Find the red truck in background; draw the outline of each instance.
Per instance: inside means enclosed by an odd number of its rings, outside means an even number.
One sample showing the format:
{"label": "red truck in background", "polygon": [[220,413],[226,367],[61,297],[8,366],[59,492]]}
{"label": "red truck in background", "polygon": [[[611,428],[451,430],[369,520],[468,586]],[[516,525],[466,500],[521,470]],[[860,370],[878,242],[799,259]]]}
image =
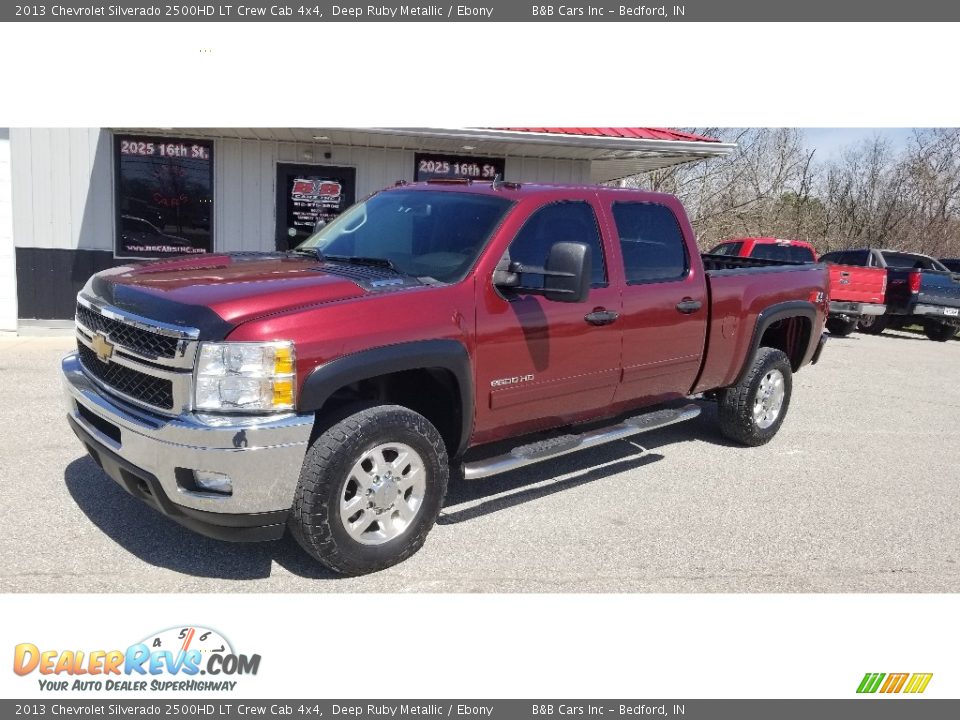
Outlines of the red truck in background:
{"label": "red truck in background", "polygon": [[[109,269],[93,276],[77,297],[77,349],[61,364],[70,425],[93,459],[127,491],[188,528],[219,539],[276,540],[288,529],[310,555],[339,573],[360,574],[391,566],[418,551],[441,510],[449,478],[470,481],[689,419],[701,410],[683,399],[697,395],[716,400],[721,433],[743,445],[761,445],[777,433],[790,405],[793,374],[820,357],[827,306],[827,271],[814,264],[744,266],[735,258],[701,257],[683,207],[674,196],[626,189],[447,180],[397,185],[356,204],[289,253],[243,253],[185,257]],[[490,445],[507,439],[516,446],[505,454]]]}
{"label": "red truck in background", "polygon": [[[886,310],[885,297],[888,274],[882,268],[866,267],[843,263],[838,253],[827,253],[818,260],[829,264],[829,315],[826,325],[831,334],[842,337],[850,335],[856,328],[861,318],[883,315]],[[768,237],[732,239],[721,243],[709,252],[714,255],[735,256],[773,262],[790,263],[814,263],[818,261],[816,251],[809,242]]]}

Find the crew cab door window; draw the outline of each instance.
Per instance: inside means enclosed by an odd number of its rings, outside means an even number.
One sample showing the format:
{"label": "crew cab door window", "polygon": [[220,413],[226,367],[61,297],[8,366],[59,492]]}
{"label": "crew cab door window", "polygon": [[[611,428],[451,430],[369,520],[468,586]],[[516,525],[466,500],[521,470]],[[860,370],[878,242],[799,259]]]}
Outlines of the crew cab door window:
{"label": "crew cab door window", "polygon": [[[600,232],[595,212],[586,201],[566,201],[548,205],[538,210],[529,217],[511,244],[508,250],[509,261],[531,266],[544,267],[552,244],[559,242],[574,242],[585,243],[590,248],[592,273],[591,284],[594,288],[607,286],[607,276]],[[524,282],[542,282],[542,278],[532,274],[524,277]]]}
{"label": "crew cab door window", "polygon": [[689,260],[682,234],[673,212],[665,206],[649,203],[620,203],[613,205],[613,214],[619,236],[626,280],[627,284],[670,281],[683,278],[689,272]]}

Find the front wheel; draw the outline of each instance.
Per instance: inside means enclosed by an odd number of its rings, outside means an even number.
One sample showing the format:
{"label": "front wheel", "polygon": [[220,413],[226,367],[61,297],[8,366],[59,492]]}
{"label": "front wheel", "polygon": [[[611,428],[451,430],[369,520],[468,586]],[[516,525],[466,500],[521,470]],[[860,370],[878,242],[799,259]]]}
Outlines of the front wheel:
{"label": "front wheel", "polygon": [[780,428],[788,410],[792,392],[792,369],[788,355],[777,349],[762,346],[757,352],[748,370],[738,384],[720,391],[719,400],[719,413],[720,430],[724,436],[739,443],[750,446],[760,446],[770,441]]}
{"label": "front wheel", "polygon": [[290,527],[293,535],[306,552],[332,570],[345,575],[360,575],[389,567],[409,558],[421,548],[441,509],[449,477],[447,453],[442,439],[435,427],[422,415],[401,406],[385,405],[359,411],[340,421],[314,440],[307,453],[299,480],[290,519]]}
{"label": "front wheel", "polygon": [[944,342],[954,337],[957,333],[957,328],[951,325],[929,321],[924,323],[923,327],[924,333],[928,339],[938,342]]}
{"label": "front wheel", "polygon": [[858,324],[858,320],[846,320],[839,318],[828,318],[826,322],[826,328],[833,336],[842,337],[846,337],[853,333]]}

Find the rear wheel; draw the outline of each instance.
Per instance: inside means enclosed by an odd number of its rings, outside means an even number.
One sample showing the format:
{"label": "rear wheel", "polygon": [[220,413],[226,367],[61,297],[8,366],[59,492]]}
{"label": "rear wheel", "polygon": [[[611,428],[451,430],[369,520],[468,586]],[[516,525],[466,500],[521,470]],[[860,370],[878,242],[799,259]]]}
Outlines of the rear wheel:
{"label": "rear wheel", "polygon": [[944,342],[954,337],[957,333],[957,328],[951,325],[929,321],[924,323],[923,327],[924,333],[929,339],[938,342]]}
{"label": "rear wheel", "polygon": [[722,434],[735,441],[748,446],[757,446],[767,443],[779,430],[789,407],[792,391],[792,369],[789,358],[780,350],[761,346],[757,352],[747,372],[737,385],[721,390],[719,396],[719,421]]}
{"label": "rear wheel", "polygon": [[858,331],[866,334],[879,335],[886,329],[889,321],[884,315],[864,315],[859,320],[857,324]]}
{"label": "rear wheel", "polygon": [[842,337],[846,337],[853,333],[858,324],[858,320],[847,320],[839,318],[828,318],[826,324],[826,328],[833,336]]}
{"label": "rear wheel", "polygon": [[349,575],[359,575],[389,567],[410,557],[421,548],[441,509],[449,476],[447,453],[442,439],[435,427],[422,415],[401,406],[383,405],[359,411],[340,421],[318,437],[308,450],[301,473],[290,518],[291,533],[309,554],[334,571]]}

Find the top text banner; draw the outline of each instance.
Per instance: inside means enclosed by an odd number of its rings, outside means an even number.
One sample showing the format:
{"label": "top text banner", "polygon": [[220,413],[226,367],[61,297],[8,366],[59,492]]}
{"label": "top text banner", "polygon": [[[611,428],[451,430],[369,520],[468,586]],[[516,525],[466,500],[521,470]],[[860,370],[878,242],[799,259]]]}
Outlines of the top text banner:
{"label": "top text banner", "polygon": [[801,0],[785,3],[762,0],[692,0],[662,4],[595,2],[535,3],[502,0],[457,4],[357,3],[274,2],[170,4],[145,2],[63,0],[59,2],[1,5],[0,21],[60,22],[145,21],[172,22],[218,21],[333,22],[591,22],[742,22],[809,21],[813,22],[914,21],[940,22],[960,20],[960,3],[947,3],[940,0],[914,0],[907,2],[888,0],[860,0],[855,2],[839,0]]}

